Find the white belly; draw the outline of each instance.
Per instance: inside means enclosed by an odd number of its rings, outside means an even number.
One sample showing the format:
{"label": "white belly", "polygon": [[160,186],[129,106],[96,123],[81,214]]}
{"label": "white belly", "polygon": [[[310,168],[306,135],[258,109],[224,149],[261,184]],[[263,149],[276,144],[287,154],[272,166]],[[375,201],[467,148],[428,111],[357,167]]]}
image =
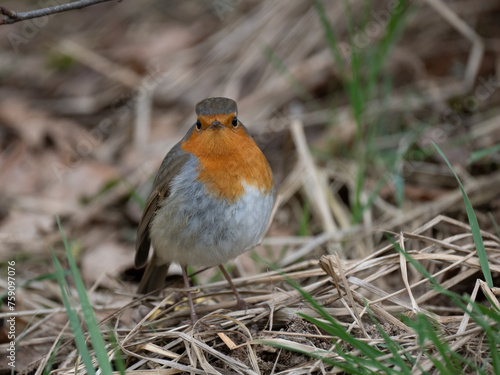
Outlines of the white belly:
{"label": "white belly", "polygon": [[165,199],[164,203],[158,210],[151,224],[150,235],[154,249],[160,264],[176,262],[182,265],[201,266],[214,266],[224,263],[256,245],[263,235],[269,220],[273,204],[273,193],[265,195],[258,189],[251,186],[245,186],[246,194],[232,204],[207,195],[203,184],[196,181],[186,185],[182,175],[177,180],[184,189],[179,188],[174,181],[171,195]]}

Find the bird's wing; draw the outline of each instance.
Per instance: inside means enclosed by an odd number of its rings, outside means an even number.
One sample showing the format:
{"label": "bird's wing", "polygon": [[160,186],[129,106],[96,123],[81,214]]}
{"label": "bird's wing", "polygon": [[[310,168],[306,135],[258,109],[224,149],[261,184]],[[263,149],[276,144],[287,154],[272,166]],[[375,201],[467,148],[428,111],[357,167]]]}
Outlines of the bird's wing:
{"label": "bird's wing", "polygon": [[149,230],[150,224],[155,215],[157,210],[161,205],[162,201],[170,195],[170,188],[172,181],[178,174],[180,170],[189,159],[190,154],[182,150],[179,141],[170,151],[165,157],[155,178],[152,192],[148,198],[138,228],[136,243],[135,268],[142,268],[146,263],[148,258],[150,243]]}

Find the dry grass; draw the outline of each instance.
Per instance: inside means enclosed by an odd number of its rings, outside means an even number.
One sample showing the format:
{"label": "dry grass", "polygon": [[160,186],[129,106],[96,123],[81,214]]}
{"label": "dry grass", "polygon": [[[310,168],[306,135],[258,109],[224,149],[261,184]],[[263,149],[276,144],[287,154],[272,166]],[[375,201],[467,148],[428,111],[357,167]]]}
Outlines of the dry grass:
{"label": "dry grass", "polygon": [[[103,333],[109,340],[110,326],[128,360],[127,372],[149,368],[164,368],[160,373],[213,373],[234,371],[238,373],[270,373],[273,367],[276,373],[304,373],[320,371],[322,363],[302,355],[287,355],[266,344],[275,343],[306,352],[322,353],[333,359],[339,358],[333,349],[336,339],[298,317],[298,312],[321,318],[286,281],[285,277],[296,281],[352,334],[372,345],[385,343],[367,313],[367,307],[395,342],[399,343],[407,355],[418,358],[422,349],[417,343],[416,333],[401,321],[400,315],[413,316],[417,313],[425,314],[440,326],[450,347],[480,366],[488,351],[484,346],[483,330],[457,307],[431,287],[428,280],[414,270],[392,244],[383,247],[364,259],[342,260],[336,255],[325,255],[318,261],[304,261],[279,271],[270,271],[250,277],[234,279],[235,283],[252,307],[245,311],[228,311],[235,301],[224,282],[215,282],[196,287],[197,312],[205,316],[193,327],[189,322],[189,312],[185,299],[178,300],[180,290],[168,289],[165,298],[152,300],[145,298],[123,305],[118,291],[89,291],[97,315],[108,315],[101,322]],[[500,307],[498,300],[480,278],[480,267],[469,226],[441,215],[412,232],[400,232],[396,241],[416,260],[422,264],[443,287],[456,291],[473,284],[472,300],[478,299],[478,291],[487,294]],[[63,313],[62,307],[45,308],[47,301],[41,298],[39,283],[34,283],[31,288],[23,292],[23,298],[32,304],[32,310],[21,314],[27,317],[37,314],[36,322],[23,334],[32,338],[22,340],[22,347],[44,346],[63,338],[63,345],[58,349],[57,362],[61,361],[55,374],[72,373],[79,356],[72,348],[71,333],[63,321],[57,322]],[[499,273],[500,241],[497,236],[483,232],[492,272]],[[433,369],[432,362],[427,358],[418,364],[426,371]],[[437,239],[425,233],[442,232],[444,226],[449,234]],[[138,310],[147,313],[137,324],[130,317],[138,317]],[[50,350],[41,361],[49,359]],[[110,304],[113,299],[121,300]]]}

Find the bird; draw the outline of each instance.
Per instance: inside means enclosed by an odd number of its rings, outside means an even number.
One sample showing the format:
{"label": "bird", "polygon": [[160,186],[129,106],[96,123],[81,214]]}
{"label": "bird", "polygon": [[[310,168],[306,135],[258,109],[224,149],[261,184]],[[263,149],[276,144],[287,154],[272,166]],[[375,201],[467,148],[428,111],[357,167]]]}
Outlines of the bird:
{"label": "bird", "polygon": [[[236,297],[236,308],[243,309],[247,306],[231,279],[223,264],[257,245],[266,232],[275,200],[275,186],[272,171],[266,158],[238,117],[237,103],[232,99],[221,97],[211,97],[201,101],[195,106],[196,120],[185,135],[165,156],[154,180],[152,191],[147,200],[137,231],[135,262],[136,269],[146,267],[138,289],[138,294],[157,294],[162,290],[170,263],[176,262],[181,266],[193,324],[198,320],[193,304],[187,267],[219,267]],[[151,244],[153,249],[152,256],[149,256]]]}

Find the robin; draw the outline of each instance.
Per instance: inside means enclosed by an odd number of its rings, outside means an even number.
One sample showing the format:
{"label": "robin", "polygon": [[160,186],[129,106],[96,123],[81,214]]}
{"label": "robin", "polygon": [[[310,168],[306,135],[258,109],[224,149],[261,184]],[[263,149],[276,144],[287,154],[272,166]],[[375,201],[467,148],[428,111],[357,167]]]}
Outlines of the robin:
{"label": "robin", "polygon": [[[197,120],[180,142],[175,145],[166,155],[154,180],[153,190],[148,199],[138,229],[136,247],[135,266],[140,269],[147,263],[146,269],[138,289],[139,295],[155,291],[158,293],[163,285],[170,263],[175,262],[181,264],[185,287],[190,288],[187,266],[211,267],[218,265],[236,296],[237,308],[245,308],[246,304],[232,282],[223,264],[255,246],[265,233],[272,211],[275,189],[271,169],[265,157],[239,119],[236,102],[228,98],[216,97],[204,99],[196,105]],[[188,290],[188,297],[193,323],[197,320],[191,294]],[[153,247],[153,254],[148,263],[148,257],[151,243]]]}

